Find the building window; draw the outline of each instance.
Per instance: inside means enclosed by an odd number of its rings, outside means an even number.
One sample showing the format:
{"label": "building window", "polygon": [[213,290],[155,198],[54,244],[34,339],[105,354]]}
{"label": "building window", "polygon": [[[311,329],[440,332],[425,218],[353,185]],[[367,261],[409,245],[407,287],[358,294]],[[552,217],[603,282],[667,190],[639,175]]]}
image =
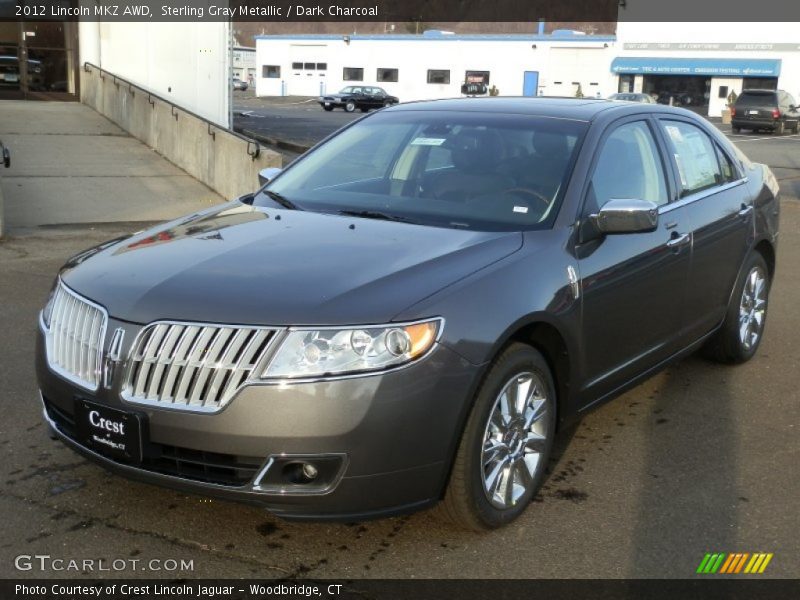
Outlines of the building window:
{"label": "building window", "polygon": [[328,70],[327,69],[327,63],[316,63],[316,69],[322,71]]}
{"label": "building window", "polygon": [[450,84],[450,70],[427,70],[427,82],[430,84]]}
{"label": "building window", "polygon": [[262,77],[267,78],[280,78],[280,66],[272,65],[262,65]]}
{"label": "building window", "polygon": [[399,70],[395,68],[377,68],[377,82],[398,82],[399,78]]}
{"label": "building window", "polygon": [[363,81],[364,68],[359,68],[343,67],[343,81]]}
{"label": "building window", "polygon": [[315,70],[316,68],[316,64],[314,63],[304,63],[304,70]]}
{"label": "building window", "polygon": [[482,83],[488,85],[490,81],[490,71],[466,71],[465,76],[465,83]]}
{"label": "building window", "polygon": [[303,63],[301,62],[293,62],[292,65],[292,69],[295,70],[302,70],[303,68]]}

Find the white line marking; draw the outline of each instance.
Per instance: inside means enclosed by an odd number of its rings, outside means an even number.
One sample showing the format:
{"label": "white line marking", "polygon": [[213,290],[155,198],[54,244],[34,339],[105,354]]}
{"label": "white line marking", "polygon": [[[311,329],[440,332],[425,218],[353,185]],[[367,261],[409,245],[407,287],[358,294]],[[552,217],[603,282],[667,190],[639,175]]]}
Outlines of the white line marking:
{"label": "white line marking", "polygon": [[776,141],[781,140],[796,141],[800,141],[800,134],[791,134],[793,135],[777,137],[775,136],[753,138],[744,136],[739,136],[729,135],[728,138],[736,137],[740,137],[745,139],[730,140],[734,143],[757,141],[772,140]]}

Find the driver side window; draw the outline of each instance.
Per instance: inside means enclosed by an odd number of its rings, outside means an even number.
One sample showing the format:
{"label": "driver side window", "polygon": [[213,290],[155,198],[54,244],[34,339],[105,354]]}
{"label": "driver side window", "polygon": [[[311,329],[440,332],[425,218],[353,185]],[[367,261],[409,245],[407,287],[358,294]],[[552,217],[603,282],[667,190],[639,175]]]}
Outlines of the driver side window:
{"label": "driver side window", "polygon": [[644,121],[635,121],[620,126],[609,135],[603,144],[591,181],[590,196],[587,200],[587,209],[591,212],[598,210],[612,199],[628,199],[647,200],[659,205],[667,204],[668,196],[664,173],[657,147],[648,124]]}

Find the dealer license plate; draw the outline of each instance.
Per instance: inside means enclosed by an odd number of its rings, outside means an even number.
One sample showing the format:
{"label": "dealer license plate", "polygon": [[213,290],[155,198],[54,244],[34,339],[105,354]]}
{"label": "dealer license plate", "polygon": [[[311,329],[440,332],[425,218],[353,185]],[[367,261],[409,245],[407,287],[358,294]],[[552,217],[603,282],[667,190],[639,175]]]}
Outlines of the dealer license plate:
{"label": "dealer license plate", "polygon": [[128,462],[141,462],[141,419],[140,415],[119,410],[80,399],[75,399],[75,410],[76,436],[78,442],[98,453],[113,459],[122,460]]}

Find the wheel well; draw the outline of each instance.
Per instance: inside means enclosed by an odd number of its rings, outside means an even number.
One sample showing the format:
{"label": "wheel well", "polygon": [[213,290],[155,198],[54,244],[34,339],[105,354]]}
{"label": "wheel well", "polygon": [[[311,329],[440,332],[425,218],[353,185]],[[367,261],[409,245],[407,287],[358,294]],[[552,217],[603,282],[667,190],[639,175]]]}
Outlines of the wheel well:
{"label": "wheel well", "polygon": [[532,346],[541,352],[550,367],[554,377],[557,397],[557,420],[562,416],[561,408],[568,397],[570,376],[570,366],[568,350],[565,342],[559,331],[552,325],[542,322],[538,322],[526,326],[516,332],[511,339]]}
{"label": "wheel well", "polygon": [[771,243],[766,240],[761,240],[755,247],[755,251],[761,254],[768,266],[770,279],[774,276],[776,264],[775,257],[775,252]]}

